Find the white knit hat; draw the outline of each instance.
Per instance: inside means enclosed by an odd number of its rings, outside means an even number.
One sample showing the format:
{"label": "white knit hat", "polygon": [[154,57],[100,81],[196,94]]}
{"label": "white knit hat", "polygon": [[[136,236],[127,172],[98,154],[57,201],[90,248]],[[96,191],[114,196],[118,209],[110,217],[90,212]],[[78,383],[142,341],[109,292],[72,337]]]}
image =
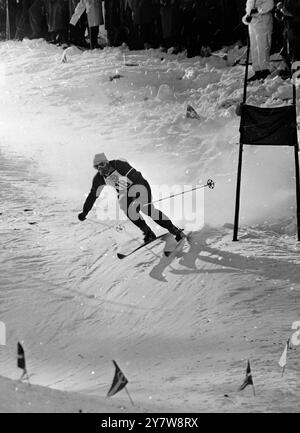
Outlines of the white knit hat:
{"label": "white knit hat", "polygon": [[109,162],[108,161],[108,160],[105,154],[103,153],[99,153],[94,156],[93,165],[95,169],[99,163],[105,161]]}

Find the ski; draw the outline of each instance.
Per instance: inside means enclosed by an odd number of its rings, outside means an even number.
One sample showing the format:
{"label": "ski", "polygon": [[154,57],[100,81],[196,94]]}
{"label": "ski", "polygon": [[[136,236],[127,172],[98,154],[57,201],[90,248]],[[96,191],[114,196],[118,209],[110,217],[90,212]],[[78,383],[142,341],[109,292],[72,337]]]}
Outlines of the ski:
{"label": "ski", "polygon": [[162,239],[167,236],[169,235],[169,233],[165,233],[161,235],[156,237],[156,238],[148,242],[144,243],[140,245],[136,248],[128,253],[127,254],[117,253],[117,257],[120,259],[123,259],[131,255],[139,250],[144,247],[158,240]]}

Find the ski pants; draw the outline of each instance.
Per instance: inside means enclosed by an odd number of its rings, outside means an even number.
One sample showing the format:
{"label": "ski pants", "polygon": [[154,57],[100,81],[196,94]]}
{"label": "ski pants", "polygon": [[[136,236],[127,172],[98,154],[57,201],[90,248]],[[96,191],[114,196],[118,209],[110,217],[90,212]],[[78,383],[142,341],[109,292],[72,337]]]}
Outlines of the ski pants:
{"label": "ski pants", "polygon": [[265,14],[254,16],[249,26],[250,48],[251,52],[252,66],[254,72],[269,69],[269,61],[273,27],[273,17],[271,12]]}
{"label": "ski pants", "polygon": [[132,222],[141,230],[146,233],[149,228],[144,219],[140,213],[141,211],[152,218],[157,224],[171,232],[176,228],[168,217],[164,213],[157,209],[155,207],[152,202],[152,195],[150,186],[147,181],[146,183],[132,185],[125,193],[119,192],[119,204],[121,209]]}

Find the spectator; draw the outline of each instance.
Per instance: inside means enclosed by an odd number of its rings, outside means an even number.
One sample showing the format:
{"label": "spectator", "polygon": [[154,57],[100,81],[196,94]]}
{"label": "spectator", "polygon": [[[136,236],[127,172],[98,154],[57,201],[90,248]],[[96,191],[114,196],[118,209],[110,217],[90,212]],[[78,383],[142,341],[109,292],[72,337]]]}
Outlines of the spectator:
{"label": "spectator", "polygon": [[179,13],[177,0],[160,0],[160,15],[161,19],[162,35],[163,42],[162,44],[165,49],[172,47],[178,46],[179,41],[178,40],[178,15]]}
{"label": "spectator", "polygon": [[198,39],[198,45],[200,48],[200,55],[206,55],[210,53],[211,49],[215,50],[225,43],[225,38],[224,33],[225,29],[222,28],[222,21],[219,15],[222,15],[216,4],[216,1],[206,0],[201,0],[197,2],[196,13],[196,20]]}
{"label": "spectator", "polygon": [[248,82],[266,78],[270,74],[269,65],[270,50],[272,41],[273,19],[272,10],[274,6],[273,0],[247,0],[246,7],[246,14],[242,20],[245,24],[249,26],[250,48],[251,52],[252,66],[254,73],[252,77],[248,79]]}
{"label": "spectator", "polygon": [[300,0],[286,0],[277,4],[275,14],[276,18],[283,22],[283,35],[284,45],[281,53],[285,61],[285,68],[278,72],[280,76],[285,79],[291,76],[291,67],[292,63],[300,59]]}
{"label": "spectator", "polygon": [[30,24],[29,17],[29,10],[32,5],[34,0],[21,0],[17,1],[18,4],[16,30],[15,35],[15,39],[21,40],[25,37],[29,37],[31,35],[32,31]]}
{"label": "spectator", "polygon": [[[11,39],[15,38],[16,31],[18,27],[19,22],[22,15],[23,9],[22,0],[11,0],[8,2],[5,0],[1,0],[0,5],[1,11],[3,14],[1,18],[4,18],[4,25],[3,29],[6,34],[6,38]],[[8,11],[8,23],[6,23],[7,15],[7,9]]]}
{"label": "spectator", "polygon": [[29,20],[32,32],[29,37],[30,39],[39,38],[47,38],[47,30],[46,9],[45,0],[35,0],[29,9]]}
{"label": "spectator", "polygon": [[238,27],[239,20],[238,19],[238,9],[236,6],[235,1],[231,0],[220,0],[219,10],[220,18],[220,24],[221,30],[220,28],[221,45],[229,45],[233,43],[237,35],[236,31]]}
{"label": "spectator", "polygon": [[48,30],[50,38],[50,42],[59,44],[66,43],[68,39],[68,21],[69,17],[68,4],[68,0],[45,0],[46,11]]}
{"label": "spectator", "polygon": [[[107,32],[107,36],[108,42],[110,46],[117,46],[121,45],[122,41],[121,32],[121,5],[120,0],[104,0],[105,12],[105,28]],[[130,7],[131,0],[127,0],[126,7]],[[125,8],[125,3],[124,6]]]}
{"label": "spectator", "polygon": [[[70,24],[69,29],[69,42],[75,45],[83,47],[88,48],[89,46],[86,41],[85,37],[85,33],[88,26],[87,15],[84,11],[75,26]],[[76,7],[80,1],[81,0],[69,0],[69,16],[72,17],[75,11]]]}
{"label": "spectator", "polygon": [[216,48],[217,33],[220,33],[218,19],[214,3],[210,0],[180,0],[179,4],[181,20],[181,38],[183,46],[187,49],[187,57],[192,57],[198,55],[209,55],[211,51],[210,47]]}
{"label": "spectator", "polygon": [[86,11],[87,15],[89,30],[90,41],[90,45],[91,49],[98,48],[102,48],[98,43],[99,25],[103,24],[102,4],[102,0],[80,0],[75,9],[73,16],[71,17],[70,24],[72,24],[74,27],[84,12]]}
{"label": "spectator", "polygon": [[182,45],[187,51],[187,57],[192,57],[196,55],[197,45],[196,36],[194,30],[195,30],[194,21],[195,15],[196,1],[192,0],[179,0],[179,8],[181,29],[180,34],[181,41]]}
{"label": "spectator", "polygon": [[246,5],[246,0],[234,0],[234,5],[237,13],[238,21],[239,25],[238,23],[233,32],[236,34],[237,40],[238,40],[245,45],[247,42],[247,30],[246,28],[241,21],[244,14],[245,9]]}
{"label": "spectator", "polygon": [[155,19],[155,10],[156,12],[155,4],[153,0],[131,0],[133,21],[136,31],[138,41],[137,42],[139,48],[149,48],[155,45],[155,29],[154,22],[156,26]]}
{"label": "spectator", "polygon": [[120,15],[120,28],[121,32],[117,33],[118,37],[117,41],[118,45],[125,42],[130,49],[136,49],[136,37],[132,14],[132,0],[121,0]]}

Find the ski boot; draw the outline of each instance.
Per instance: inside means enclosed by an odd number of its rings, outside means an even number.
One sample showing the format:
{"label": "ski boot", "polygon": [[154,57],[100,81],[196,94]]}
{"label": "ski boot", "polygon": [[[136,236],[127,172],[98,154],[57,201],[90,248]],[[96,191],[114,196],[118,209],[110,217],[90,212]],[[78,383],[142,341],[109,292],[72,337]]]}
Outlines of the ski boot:
{"label": "ski boot", "polygon": [[154,232],[148,227],[147,228],[144,232],[144,243],[147,243],[156,239],[156,236]]}
{"label": "ski boot", "polygon": [[175,240],[178,242],[185,237],[185,234],[183,232],[184,229],[181,229],[175,226],[172,226],[174,227],[170,230],[169,231],[171,234],[175,236]]}

